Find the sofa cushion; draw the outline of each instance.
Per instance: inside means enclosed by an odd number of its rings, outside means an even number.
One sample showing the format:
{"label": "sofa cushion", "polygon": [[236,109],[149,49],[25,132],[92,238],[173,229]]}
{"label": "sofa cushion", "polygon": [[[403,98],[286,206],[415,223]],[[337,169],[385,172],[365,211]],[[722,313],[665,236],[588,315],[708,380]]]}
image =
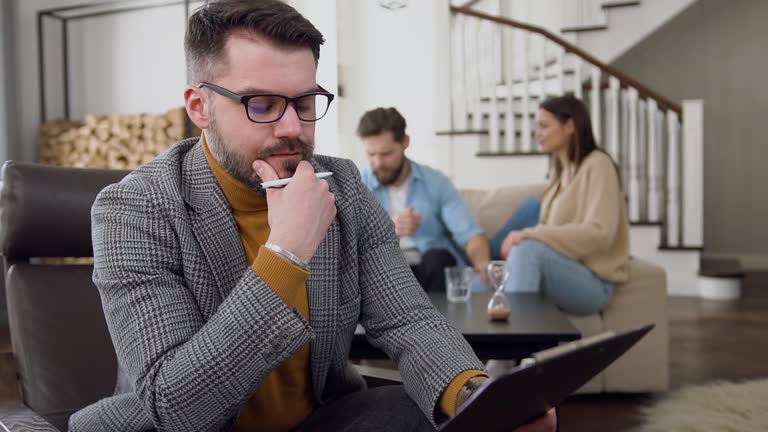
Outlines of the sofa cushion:
{"label": "sofa cushion", "polygon": [[547,183],[533,183],[528,184],[504,186],[488,190],[464,189],[459,191],[465,203],[489,237],[497,233],[525,199],[535,196],[540,197]]}
{"label": "sofa cushion", "polygon": [[608,391],[620,392],[663,391],[669,388],[669,337],[667,307],[667,293],[666,274],[663,268],[649,262],[636,258],[630,258],[628,265],[629,282],[617,286],[612,302],[602,314],[606,328],[619,332],[635,328],[652,322],[657,326],[630,350],[606,370],[606,387]]}

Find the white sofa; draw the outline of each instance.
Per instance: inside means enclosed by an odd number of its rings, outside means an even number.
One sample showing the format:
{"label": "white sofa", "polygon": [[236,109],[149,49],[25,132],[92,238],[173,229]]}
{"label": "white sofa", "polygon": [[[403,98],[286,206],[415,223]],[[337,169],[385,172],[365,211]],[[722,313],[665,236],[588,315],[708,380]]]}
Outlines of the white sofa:
{"label": "white sofa", "polygon": [[[666,391],[669,387],[669,342],[667,308],[666,274],[661,267],[633,257],[629,263],[629,281],[616,287],[613,300],[607,309],[597,314],[584,317],[568,316],[584,337],[608,330],[620,331],[651,323],[656,325],[655,329],[623,356],[584,387],[581,391],[589,393],[616,392],[638,393]],[[490,237],[496,233],[527,197],[540,195],[544,188],[544,184],[528,184],[501,187],[491,190],[459,190],[464,200]]]}

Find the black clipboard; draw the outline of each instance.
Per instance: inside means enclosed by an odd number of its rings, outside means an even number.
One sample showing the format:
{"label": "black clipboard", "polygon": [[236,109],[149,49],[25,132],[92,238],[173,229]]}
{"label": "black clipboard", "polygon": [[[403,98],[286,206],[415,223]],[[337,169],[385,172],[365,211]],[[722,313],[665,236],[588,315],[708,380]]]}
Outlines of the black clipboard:
{"label": "black clipboard", "polygon": [[438,427],[440,432],[455,432],[473,430],[481,426],[483,432],[508,431],[527,423],[544,414],[550,409],[555,407],[622,355],[655,326],[651,324],[637,329],[616,334],[599,337],[591,341],[587,339],[574,342],[539,353],[539,359],[532,364],[520,366],[504,376],[489,380],[467,400],[459,413]]}

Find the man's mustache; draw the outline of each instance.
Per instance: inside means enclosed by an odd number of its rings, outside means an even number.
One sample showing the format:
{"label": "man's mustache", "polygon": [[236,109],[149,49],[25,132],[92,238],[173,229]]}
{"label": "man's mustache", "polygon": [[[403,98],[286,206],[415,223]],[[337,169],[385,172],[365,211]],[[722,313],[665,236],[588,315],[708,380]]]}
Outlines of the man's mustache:
{"label": "man's mustache", "polygon": [[261,151],[257,158],[258,159],[263,159],[275,154],[286,153],[295,153],[297,152],[305,155],[312,151],[312,145],[308,144],[301,140],[296,138],[287,138],[281,140],[275,145]]}

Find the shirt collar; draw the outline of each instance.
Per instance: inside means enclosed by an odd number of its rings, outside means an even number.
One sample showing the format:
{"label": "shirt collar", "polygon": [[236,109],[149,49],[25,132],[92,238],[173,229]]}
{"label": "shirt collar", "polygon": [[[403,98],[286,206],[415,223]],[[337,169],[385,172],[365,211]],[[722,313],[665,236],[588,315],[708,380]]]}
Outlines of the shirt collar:
{"label": "shirt collar", "polygon": [[[406,158],[410,165],[411,169],[409,176],[411,182],[422,179],[424,178],[419,165],[410,159]],[[371,179],[373,183],[373,189],[376,190],[388,187],[388,186],[383,185],[379,182],[378,178],[372,168],[370,169]]]}

